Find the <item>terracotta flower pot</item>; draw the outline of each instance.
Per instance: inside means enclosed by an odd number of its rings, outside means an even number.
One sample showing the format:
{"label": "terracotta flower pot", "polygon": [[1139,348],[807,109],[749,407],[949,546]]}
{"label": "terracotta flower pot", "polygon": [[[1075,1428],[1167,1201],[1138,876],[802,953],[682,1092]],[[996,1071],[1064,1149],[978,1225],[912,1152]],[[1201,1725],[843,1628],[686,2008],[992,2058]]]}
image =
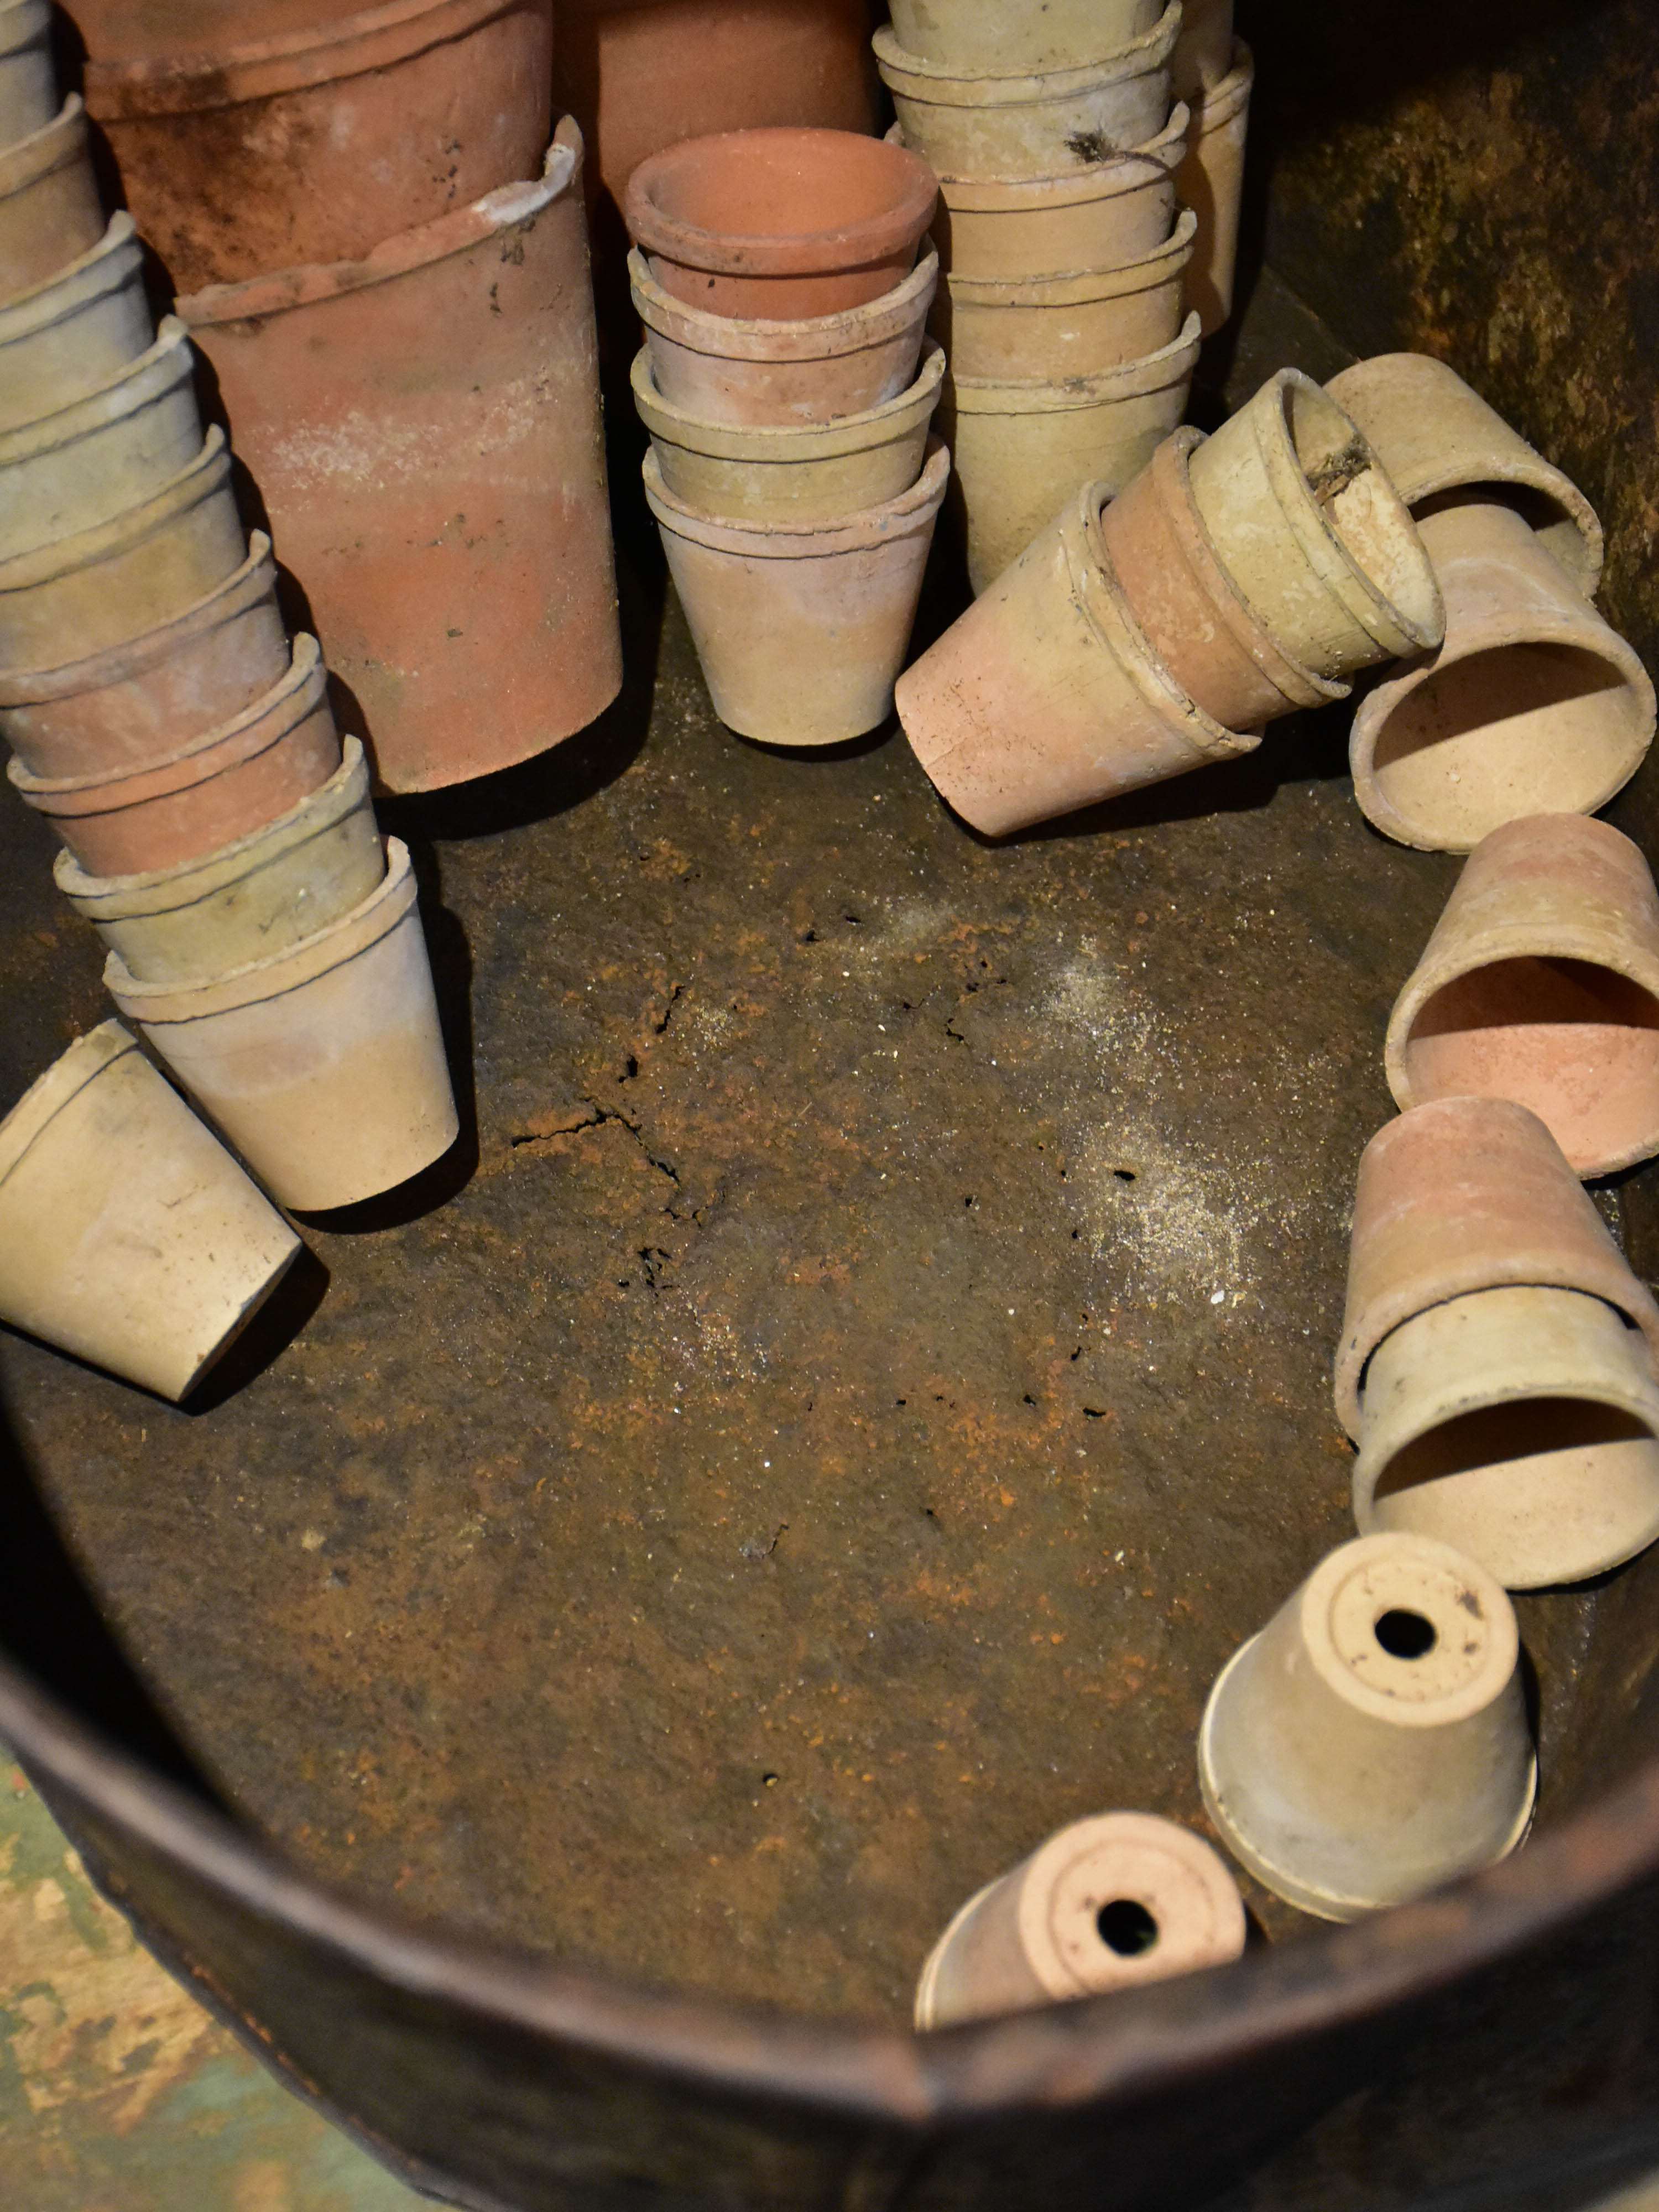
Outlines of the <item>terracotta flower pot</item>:
{"label": "terracotta flower pot", "polygon": [[701,514],[666,493],[653,452],[644,459],[645,489],[716,711],[732,731],[768,744],[805,747],[835,744],[878,726],[891,709],[894,681],[903,664],[930,545],[950,467],[949,453],[936,441],[917,483],[885,505],[825,523],[732,521]]}
{"label": "terracotta flower pot", "polygon": [[1191,95],[1192,113],[1187,155],[1176,180],[1178,197],[1197,216],[1199,235],[1187,273],[1187,305],[1200,313],[1206,337],[1231,317],[1234,292],[1250,98],[1255,75],[1251,51],[1241,40],[1234,43],[1231,72],[1212,88]]}
{"label": "terracotta flower pot", "polygon": [[1361,1436],[1361,1386],[1369,1360],[1386,1335],[1430,1308],[1471,1292],[1511,1285],[1540,1285],[1581,1291],[1601,1298],[1625,1316],[1647,1340],[1650,1364],[1659,1359],[1659,1307],[1628,1265],[1546,1126],[1528,1109],[1507,1100],[1460,1097],[1419,1107],[1385,1126],[1368,1146],[1360,1163],[1355,1200],[1346,1303],[1335,1376],[1336,1409],[1351,1437]]}
{"label": "terracotta flower pot", "polygon": [[969,67],[933,62],[903,49],[890,25],[877,30],[874,44],[879,73],[891,93],[905,144],[927,160],[939,175],[957,178],[1028,179],[1064,175],[1143,143],[1164,128],[1170,112],[1170,63],[1179,27],[1181,8],[1172,0],[1155,26],[1115,52],[1079,67],[1040,71],[978,71]]}
{"label": "terracotta flower pot", "polygon": [[1448,1546],[1409,1534],[1361,1538],[1331,1553],[1265,1629],[1234,1656],[1212,1689],[1200,1734],[1200,1776],[1206,1808],[1234,1856],[1264,1885],[1306,1912],[1341,1922],[1409,1899],[1506,1856],[1525,1838],[1536,1791],[1536,1763],[1528,1727],[1514,1611],[1502,1589],[1480,1565]]}
{"label": "terracotta flower pot", "polygon": [[80,96],[71,94],[55,119],[27,137],[0,148],[0,300],[6,302],[58,275],[94,246],[106,228],[106,219],[89,160],[85,117]]}
{"label": "terracotta flower pot", "polygon": [[[1120,266],[1149,253],[1169,240],[1177,218],[1175,174],[1185,151],[1189,111],[1178,105],[1163,130],[1144,145],[1057,177],[1017,180],[941,178],[933,232],[942,267],[978,280],[1012,282]],[[888,136],[902,143],[901,126],[895,125]]]}
{"label": "terracotta flower pot", "polygon": [[1196,102],[1200,95],[1218,86],[1235,67],[1234,0],[1183,0],[1182,26],[1171,61],[1172,86],[1177,100]]}
{"label": "terracotta flower pot", "polygon": [[230,485],[230,460],[217,425],[210,427],[200,453],[161,490],[113,520],[35,551],[0,561],[0,665],[52,670],[74,654],[94,655],[170,621],[229,577],[246,558],[246,543]]}
{"label": "terracotta flower pot", "polygon": [[459,1129],[408,851],[391,839],[386,880],[351,914],[289,950],[194,986],[139,984],[112,954],[105,980],[117,1002],[282,1204],[301,1210],[326,1210],[359,1202],[406,1182],[447,1151]]}
{"label": "terracotta flower pot", "polygon": [[672,295],[711,313],[772,319],[818,317],[859,307],[888,294],[910,270],[937,202],[938,182],[926,162],[898,144],[855,132],[796,128],[727,132],[668,147],[644,161],[629,181],[624,210],[629,234],[647,258],[653,279]]}
{"label": "terracotta flower pot", "polygon": [[1396,1002],[1387,1035],[1386,1062],[1390,1088],[1402,1109],[1449,1096],[1492,1096],[1522,1102],[1543,1121],[1580,1176],[1601,1177],[1659,1153],[1659,897],[1641,850],[1607,823],[1571,814],[1518,818],[1492,832],[1473,853],[1417,968]]}
{"label": "terracotta flower pot", "polygon": [[58,889],[100,933],[131,976],[145,983],[196,983],[285,951],[359,908],[385,878],[386,864],[369,796],[367,758],[356,738],[347,738],[342,765],[328,781],[272,823],[201,860],[168,869],[111,878],[89,875],[68,852],[58,854],[53,874]]}
{"label": "terracotta flower pot", "polygon": [[1443,635],[1444,612],[1433,568],[1411,518],[1355,426],[1312,380],[1295,369],[1281,370],[1190,457],[1193,497],[1219,558],[1279,649],[1324,677],[1341,678],[1390,656],[1435,647]]}
{"label": "terracotta flower pot", "polygon": [[133,216],[182,293],[299,264],[366,256],[389,237],[461,209],[502,184],[533,176],[550,124],[551,0],[392,0],[394,3],[199,52],[87,66],[88,108],[108,137]]}
{"label": "terracotta flower pot", "polygon": [[1533,525],[1545,546],[1587,599],[1596,592],[1603,567],[1604,538],[1601,523],[1586,497],[1565,473],[1535,451],[1448,365],[1425,355],[1404,353],[1373,357],[1342,372],[1326,387],[1364,432],[1401,495],[1411,507],[1448,490],[1511,488],[1521,495],[1514,502]]}
{"label": "terracotta flower pot", "polygon": [[632,386],[637,411],[650,433],[664,489],[671,497],[705,514],[749,521],[827,522],[889,503],[913,487],[921,470],[928,432],[944,377],[945,356],[929,341],[915,381],[908,391],[876,409],[825,424],[739,426],[705,421],[667,404],[653,388],[648,350],[642,349],[633,364]]}
{"label": "terracotta flower pot", "polygon": [[0,559],[39,550],[112,520],[155,495],[201,452],[204,439],[193,383],[194,362],[188,336],[175,318],[164,319],[155,343],[89,393],[51,414],[0,434]]}
{"label": "terracotta flower pot", "polygon": [[1100,531],[1107,488],[1096,483],[1073,495],[1060,515],[902,677],[895,694],[901,722],[922,767],[954,810],[985,835],[1000,836],[1253,749],[1259,738],[1226,731],[1188,699],[1157,659],[1122,595]]}
{"label": "terracotta flower pot", "polygon": [[890,9],[895,41],[907,53],[968,72],[1007,75],[1081,67],[1120,50],[1153,28],[1163,13],[1164,0],[1048,0],[1040,7],[1010,6],[1006,0],[896,0]]}
{"label": "terracotta flower pot", "polygon": [[279,682],[290,664],[290,650],[275,596],[276,572],[268,538],[255,532],[247,560],[228,580],[173,620],[79,662],[49,670],[0,669],[0,728],[31,775],[49,781],[102,775],[144,765],[236,715]]}
{"label": "terracotta flower pot", "polygon": [[0,1122],[0,1319],[169,1400],[183,1399],[258,1309],[302,1249],[294,1231],[116,1023],[111,1020],[78,1039]]}
{"label": "terracotta flower pot", "polygon": [[1183,273],[1193,250],[1195,218],[1184,210],[1171,236],[1147,253],[1124,265],[1055,277],[1000,281],[951,274],[935,301],[932,328],[946,349],[956,374],[968,379],[1062,381],[1092,375],[1143,359],[1174,342],[1182,327]]}
{"label": "terracotta flower pot", "polygon": [[326,675],[314,639],[302,635],[295,641],[292,668],[277,685],[233,720],[155,763],[105,776],[52,781],[32,777],[14,757],[6,774],[26,802],[48,817],[58,836],[89,874],[121,877],[173,866],[217,851],[277,818],[325,782],[341,764],[340,742],[325,696]]}
{"label": "terracotta flower pot", "polygon": [[560,127],[540,184],[503,186],[469,208],[389,240],[363,260],[220,287],[178,304],[216,371],[240,453],[258,483],[283,559],[305,589],[330,667],[356,697],[380,787],[408,791],[445,786],[530,758],[592,720],[621,686],[621,659],[577,133],[568,118]]}
{"label": "terracotta flower pot", "polygon": [[58,112],[60,103],[50,43],[52,11],[49,0],[7,0],[0,8],[0,147],[9,147],[45,128]]}
{"label": "terracotta flower pot", "polygon": [[51,279],[0,306],[0,430],[29,422],[90,393],[148,349],[155,336],[143,285],[142,251],[129,214],[116,213],[100,242]]}
{"label": "terracotta flower pot", "polygon": [[1191,316],[1177,340],[1145,360],[1086,379],[1037,381],[975,380],[947,374],[939,427],[953,449],[956,471],[952,519],[964,540],[971,586],[981,592],[1048,524],[1082,481],[1099,481],[1114,495],[1135,475],[1184,414],[1200,341],[1197,319]]}
{"label": "terracotta flower pot", "polygon": [[1407,1532],[1452,1543],[1510,1589],[1577,1583],[1623,1564],[1659,1538],[1659,1394],[1643,1339],[1603,1300],[1570,1290],[1517,1285],[1475,1292],[1431,1308],[1398,1328],[1375,1351],[1365,1375],[1362,1437],[1353,1474],[1354,1516],[1362,1532]]}
{"label": "terracotta flower pot", "polygon": [[1437,651],[1393,674],[1364,697],[1356,714],[1349,750],[1357,799],[1368,818],[1388,836],[1418,848],[1468,852],[1498,824],[1528,814],[1596,811],[1631,778],[1651,744],[1656,726],[1655,689],[1639,657],[1583,598],[1522,518],[1500,500],[1449,495],[1446,503],[1422,516],[1419,527],[1435,568],[1446,611],[1446,637]]}
{"label": "terracotta flower pot", "polygon": [[901,283],[873,301],[832,315],[798,319],[747,319],[714,314],[688,306],[655,283],[643,255],[631,251],[628,261],[633,302],[643,322],[655,388],[665,402],[706,421],[746,425],[823,423],[876,408],[903,392],[916,375],[927,311],[938,284],[939,257],[924,244],[923,256]]}
{"label": "terracotta flower pot", "polygon": [[1233,730],[1258,730],[1267,721],[1348,696],[1347,684],[1316,675],[1280,652],[1217,556],[1192,496],[1188,460],[1203,437],[1194,429],[1176,430],[1103,513],[1101,532],[1125,594],[1152,647],[1177,684],[1215,720]]}
{"label": "terracotta flower pot", "polygon": [[1180,1975],[1239,1958],[1246,1943],[1246,1912],[1236,1883],[1218,1854],[1199,1837],[1173,1822],[1143,1814],[1118,1812],[1074,1822],[1056,1833],[1013,1870],[983,1888],[958,1911],[927,1959],[917,1990],[915,2025],[923,2033],[969,2020],[998,2016]]}

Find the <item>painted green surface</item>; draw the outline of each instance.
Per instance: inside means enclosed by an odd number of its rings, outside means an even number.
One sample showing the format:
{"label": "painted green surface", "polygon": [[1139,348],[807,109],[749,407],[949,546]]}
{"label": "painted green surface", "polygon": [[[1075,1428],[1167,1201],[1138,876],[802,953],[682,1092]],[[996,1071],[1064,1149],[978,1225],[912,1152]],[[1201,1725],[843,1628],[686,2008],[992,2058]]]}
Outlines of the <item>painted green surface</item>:
{"label": "painted green surface", "polygon": [[425,2203],[283,2089],[137,1944],[125,1922],[93,1891],[73,1851],[37,1796],[0,1749],[0,2193],[6,2212],[406,2212]]}

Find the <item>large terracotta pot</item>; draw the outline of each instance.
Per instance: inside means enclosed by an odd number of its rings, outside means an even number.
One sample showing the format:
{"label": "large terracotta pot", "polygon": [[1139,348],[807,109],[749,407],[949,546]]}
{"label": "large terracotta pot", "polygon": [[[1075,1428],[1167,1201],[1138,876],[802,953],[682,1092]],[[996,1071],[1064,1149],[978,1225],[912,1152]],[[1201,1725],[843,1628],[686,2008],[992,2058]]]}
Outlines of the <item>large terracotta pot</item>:
{"label": "large terracotta pot", "polygon": [[91,61],[130,62],[201,53],[252,40],[279,37],[325,25],[338,14],[327,0],[74,0],[69,9]]}
{"label": "large terracotta pot", "polygon": [[504,186],[469,208],[394,238],[362,261],[289,271],[180,301],[179,311],[216,369],[238,450],[259,483],[282,557],[305,591],[330,669],[354,695],[382,788],[412,791],[447,785],[527,759],[590,722],[620,689],[621,659],[584,219],[580,191],[582,140],[567,118],[538,184]]}

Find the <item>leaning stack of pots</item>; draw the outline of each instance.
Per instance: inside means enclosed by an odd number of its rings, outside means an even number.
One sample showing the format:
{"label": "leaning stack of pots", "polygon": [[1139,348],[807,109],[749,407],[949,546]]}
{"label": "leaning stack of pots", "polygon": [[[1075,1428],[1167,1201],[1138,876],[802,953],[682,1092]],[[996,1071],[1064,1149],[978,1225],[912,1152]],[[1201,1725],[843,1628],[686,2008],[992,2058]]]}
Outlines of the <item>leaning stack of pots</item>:
{"label": "leaning stack of pots", "polygon": [[647,337],[631,372],[635,406],[650,434],[644,485],[717,713],[738,733],[780,745],[817,746],[859,737],[885,719],[908,645],[951,456],[929,431],[944,378],[944,354],[923,332],[938,280],[938,256],[924,238],[938,196],[933,173],[918,156],[869,135],[780,127],[683,141],[642,162],[627,187],[630,283]]}
{"label": "leaning stack of pots", "polygon": [[1248,51],[1232,40],[1231,0],[893,0],[891,24],[876,33],[877,60],[899,113],[892,137],[924,156],[939,176],[943,205],[936,230],[944,275],[932,325],[950,359],[945,416],[956,462],[955,502],[975,592],[999,575],[1085,480],[1120,489],[1183,416],[1200,339],[1230,313],[1251,68]]}

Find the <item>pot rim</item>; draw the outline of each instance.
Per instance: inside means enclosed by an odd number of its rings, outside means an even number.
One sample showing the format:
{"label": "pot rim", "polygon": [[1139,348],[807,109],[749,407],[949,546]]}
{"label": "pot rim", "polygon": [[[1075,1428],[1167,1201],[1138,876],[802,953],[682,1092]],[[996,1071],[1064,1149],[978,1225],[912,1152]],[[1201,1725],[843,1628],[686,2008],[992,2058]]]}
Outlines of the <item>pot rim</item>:
{"label": "pot rim", "polygon": [[1145,396],[1166,388],[1189,373],[1201,343],[1200,319],[1195,309],[1189,313],[1178,337],[1147,356],[1091,377],[1060,380],[997,380],[951,377],[951,389],[957,412],[998,416],[1014,416],[1075,411]]}
{"label": "pot rim", "polygon": [[69,319],[100,299],[123,289],[143,268],[143,248],[130,213],[119,209],[112,214],[102,239],[58,271],[0,305],[0,348],[24,342]]}
{"label": "pot rim", "polygon": [[963,277],[947,273],[946,283],[954,304],[988,309],[1057,307],[1122,297],[1164,284],[1184,270],[1194,250],[1198,218],[1194,210],[1182,208],[1169,240],[1132,260],[1097,270],[1059,272],[1050,276],[1002,279]]}
{"label": "pot rim", "polygon": [[1242,38],[1235,37],[1229,73],[1213,87],[1200,94],[1193,104],[1192,138],[1195,143],[1232,120],[1250,97],[1255,78],[1254,52]]}
{"label": "pot rim", "polygon": [[945,354],[936,340],[924,338],[918,374],[906,390],[875,408],[836,417],[828,422],[743,425],[708,421],[664,399],[656,388],[649,349],[641,346],[630,368],[630,383],[637,410],[649,434],[705,458],[741,463],[795,465],[861,453],[905,438],[934,413],[945,372]]}
{"label": "pot rim", "polygon": [[[886,259],[918,240],[935,214],[939,182],[930,166],[906,147],[872,135],[807,125],[782,125],[708,134],[665,147],[638,163],[626,181],[623,211],[632,243],[679,265],[719,275],[774,278],[848,271]],[[739,141],[848,142],[877,149],[876,160],[891,159],[894,183],[890,203],[876,215],[816,231],[791,234],[718,232],[666,213],[651,196],[659,180],[707,147]]]}
{"label": "pot rim", "polygon": [[43,39],[50,32],[52,13],[51,0],[0,0],[0,58],[5,58]]}
{"label": "pot rim", "polygon": [[931,240],[925,237],[916,264],[900,283],[872,301],[822,316],[799,319],[726,317],[694,307],[666,291],[651,275],[647,258],[637,246],[629,247],[627,264],[633,303],[647,327],[677,345],[713,358],[775,361],[827,359],[886,342],[925,315],[939,281],[939,257]]}
{"label": "pot rim", "polygon": [[659,526],[708,550],[753,558],[806,558],[835,556],[896,542],[933,525],[947,488],[951,465],[950,451],[937,436],[929,436],[927,459],[915,484],[891,500],[829,521],[755,520],[711,515],[678,499],[664,486],[654,451],[647,451],[642,464],[644,487],[652,514]]}
{"label": "pot rim", "polygon": [[76,1039],[25,1091],[0,1122],[0,1186],[21,1164],[30,1149],[64,1109],[95,1079],[127,1052],[137,1049],[137,1042],[118,1020],[111,1018]]}
{"label": "pot rim", "polygon": [[100,385],[58,410],[0,433],[0,469],[38,459],[111,428],[166,399],[193,375],[194,356],[187,330],[175,316],[163,317],[152,345],[127,362]]}
{"label": "pot rim", "polygon": [[81,95],[70,92],[53,119],[32,134],[0,150],[0,202],[28,189],[46,176],[86,157],[86,119]]}
{"label": "pot rim", "polygon": [[135,549],[161,527],[213,496],[229,482],[230,454],[222,429],[214,423],[206,430],[201,452],[180,472],[149,497],[108,521],[31,551],[0,558],[0,593],[39,586]]}
{"label": "pot rim", "polygon": [[[939,176],[941,196],[952,213],[1019,213],[1080,204],[1117,197],[1173,180],[1188,151],[1193,113],[1188,103],[1177,100],[1162,132],[1138,146],[1111,154],[1079,170],[1057,176],[1014,179]],[[896,123],[889,136],[902,131]]]}
{"label": "pot rim", "polygon": [[927,61],[901,48],[890,24],[878,28],[872,40],[881,76],[890,89],[904,97],[935,105],[958,107],[1002,107],[1033,105],[1075,97],[1110,83],[1133,79],[1168,65],[1181,25],[1180,0],[1170,0],[1153,27],[1092,64],[1051,71],[1000,74],[988,71],[966,71]]}

